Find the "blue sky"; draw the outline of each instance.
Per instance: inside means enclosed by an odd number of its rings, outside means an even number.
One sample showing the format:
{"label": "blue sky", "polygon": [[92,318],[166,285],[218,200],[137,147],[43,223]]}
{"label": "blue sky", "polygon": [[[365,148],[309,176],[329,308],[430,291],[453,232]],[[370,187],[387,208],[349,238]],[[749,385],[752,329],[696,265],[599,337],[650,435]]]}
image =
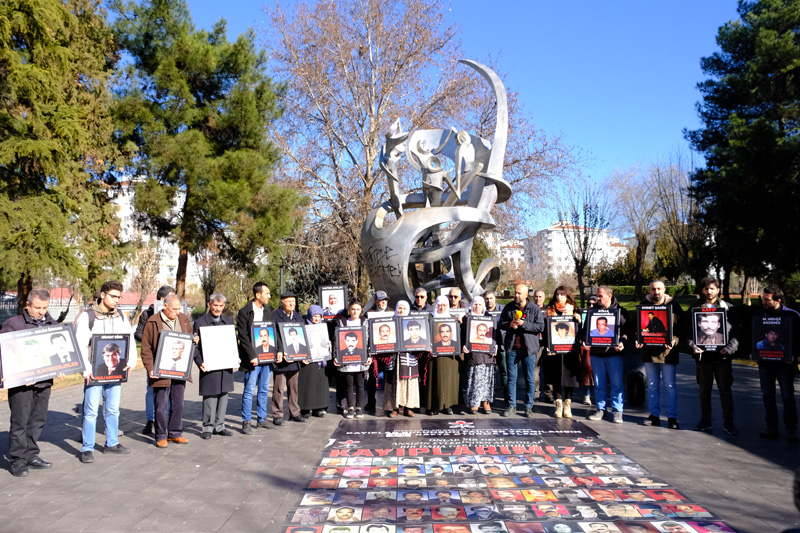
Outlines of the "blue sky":
{"label": "blue sky", "polygon": [[[695,85],[704,78],[700,70],[700,58],[716,51],[716,30],[727,21],[737,18],[735,0],[618,0],[607,2],[584,0],[558,2],[538,0],[518,1],[453,0],[447,19],[460,27],[460,39],[468,56],[479,60],[497,56],[509,90],[516,91],[537,126],[552,135],[559,134],[584,155],[583,173],[600,179],[636,164],[644,166],[677,150],[688,150],[682,134],[684,128],[694,129],[700,125],[694,107],[700,96]],[[262,10],[265,1],[241,0],[231,3],[206,0],[187,0],[196,25],[206,28],[223,16],[227,21],[231,39],[249,27],[262,28],[268,21]]]}

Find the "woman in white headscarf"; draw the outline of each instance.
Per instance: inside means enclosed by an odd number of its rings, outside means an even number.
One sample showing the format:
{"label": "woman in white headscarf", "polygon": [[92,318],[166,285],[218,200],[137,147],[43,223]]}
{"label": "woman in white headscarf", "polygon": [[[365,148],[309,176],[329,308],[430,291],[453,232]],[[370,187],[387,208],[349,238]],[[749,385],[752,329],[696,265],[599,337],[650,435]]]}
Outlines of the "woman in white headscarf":
{"label": "woman in white headscarf", "polygon": [[[465,401],[468,414],[476,414],[481,406],[485,414],[491,414],[491,403],[494,398],[495,377],[497,344],[492,348],[492,352],[468,352],[466,342],[462,350],[466,356],[466,364],[468,371],[468,380]],[[476,296],[472,303],[470,316],[475,317],[491,316],[486,309],[483,297]],[[465,338],[471,332],[465,331],[461,338]]]}
{"label": "woman in white headscarf", "polygon": [[[434,415],[441,411],[445,414],[453,414],[452,407],[457,405],[459,400],[459,367],[458,358],[462,355],[441,355],[431,358],[428,364],[426,376],[426,409],[429,415]],[[433,318],[451,317],[448,298],[441,294],[434,302]]]}
{"label": "woman in white headscarf", "polygon": [[[419,358],[425,353],[416,353],[401,352],[391,355],[386,361],[386,365],[384,373],[385,384],[383,409],[387,411],[390,418],[396,417],[399,411],[404,411],[404,415],[408,417],[416,416],[412,409],[420,407],[419,384]],[[410,311],[410,304],[406,301],[402,300],[397,303],[395,308],[396,316],[407,316]]]}

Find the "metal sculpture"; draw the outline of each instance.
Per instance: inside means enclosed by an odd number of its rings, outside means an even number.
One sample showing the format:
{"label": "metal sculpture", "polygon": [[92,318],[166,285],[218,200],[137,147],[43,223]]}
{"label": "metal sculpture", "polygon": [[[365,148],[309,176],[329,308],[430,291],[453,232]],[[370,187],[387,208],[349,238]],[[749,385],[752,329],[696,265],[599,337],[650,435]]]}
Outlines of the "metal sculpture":
{"label": "metal sculpture", "polygon": [[[500,78],[488,67],[470,60],[459,61],[473,68],[489,83],[495,94],[497,115],[494,139],[490,141],[453,128],[403,131],[398,120],[391,126],[381,151],[380,166],[387,178],[390,198],[369,213],[363,225],[361,235],[362,252],[374,287],[386,291],[393,302],[401,299],[411,300],[414,287],[423,286],[427,291],[458,286],[467,300],[496,287],[500,275],[499,260],[493,257],[485,259],[473,275],[470,259],[474,237],[479,230],[495,228],[496,224],[490,212],[495,203],[505,202],[511,195],[511,187],[502,177],[503,162],[508,134],[508,116],[506,92]],[[399,193],[399,167],[404,153],[408,164],[422,174],[421,192]],[[396,219],[392,222],[386,217],[392,213]]]}

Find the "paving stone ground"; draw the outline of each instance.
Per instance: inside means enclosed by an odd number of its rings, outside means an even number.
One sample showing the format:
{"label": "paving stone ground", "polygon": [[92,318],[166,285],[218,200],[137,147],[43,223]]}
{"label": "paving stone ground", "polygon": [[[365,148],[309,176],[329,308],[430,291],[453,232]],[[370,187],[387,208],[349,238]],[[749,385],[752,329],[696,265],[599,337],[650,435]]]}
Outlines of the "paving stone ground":
{"label": "paving stone ground", "polygon": [[[302,424],[289,422],[278,430],[257,429],[249,436],[240,433],[241,374],[237,374],[236,390],[231,395],[227,419],[234,436],[199,439],[201,403],[196,383],[187,386],[184,425],[189,444],[157,449],[151,437],[143,436],[145,373],[139,369],[123,387],[120,428],[126,433],[119,440],[134,451],[128,456],[102,455],[103,436],[99,435],[94,464],[79,463],[81,418],[74,408],[82,403],[83,392],[80,386],[53,391],[48,422],[40,440],[43,458],[55,464],[49,471],[32,471],[28,478],[15,478],[6,471],[0,471],[0,532],[54,531],[63,532],[170,531],[281,532],[287,513],[295,507],[330,436],[342,418],[334,414]],[[714,395],[714,432],[698,433],[690,430],[700,418],[693,362],[684,355],[678,374],[680,431],[639,425],[649,413],[643,408],[627,410],[622,426],[605,421],[587,423],[605,440],[697,502],[709,506],[723,521],[743,532],[763,533],[800,526],[800,514],[793,504],[792,487],[795,469],[800,467],[800,445],[785,441],[762,441],[757,435],[763,428],[763,412],[756,368],[736,366],[734,372],[736,420],[741,435],[729,438],[722,431],[718,396]],[[0,409],[0,452],[8,469],[8,408]],[[549,404],[536,403],[537,416],[549,416],[553,409]],[[575,417],[589,414],[592,408],[576,405]],[[500,412],[502,400],[495,403]]]}

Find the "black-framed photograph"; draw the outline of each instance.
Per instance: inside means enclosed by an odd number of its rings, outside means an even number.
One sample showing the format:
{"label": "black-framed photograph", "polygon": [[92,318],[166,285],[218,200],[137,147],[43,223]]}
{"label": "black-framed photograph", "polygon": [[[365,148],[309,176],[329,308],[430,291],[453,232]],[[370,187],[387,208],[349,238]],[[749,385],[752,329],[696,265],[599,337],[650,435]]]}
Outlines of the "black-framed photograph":
{"label": "black-framed photograph", "polygon": [[323,319],[329,320],[334,318],[348,308],[348,290],[347,285],[329,285],[318,287],[318,292],[319,304],[323,309]]}
{"label": "black-framed photograph", "polygon": [[670,306],[658,305],[637,306],[637,334],[639,344],[647,346],[662,346],[666,344],[671,344],[673,339],[673,324],[672,309]]}
{"label": "black-framed photograph", "polygon": [[369,321],[371,353],[391,353],[397,351],[397,323],[392,315],[392,317],[371,318]]}
{"label": "black-framed photograph", "polygon": [[461,353],[461,333],[458,321],[452,317],[443,317],[441,318],[432,318],[431,323],[433,335],[432,356],[447,355],[457,355]]}
{"label": "black-framed photograph", "polygon": [[311,356],[304,324],[287,322],[282,322],[277,324],[283,347],[284,359],[289,362],[309,360]]}
{"label": "black-framed photograph", "polygon": [[620,313],[619,309],[606,309],[594,308],[587,311],[587,325],[585,329],[585,344],[590,347],[610,347],[617,346],[619,342],[619,323]]}
{"label": "black-framed photograph", "polygon": [[490,353],[493,351],[495,343],[494,338],[494,319],[490,316],[474,316],[470,315],[467,319],[467,340],[466,344],[468,352],[481,352]]}
{"label": "black-framed photograph", "polygon": [[7,389],[53,378],[60,374],[71,374],[85,371],[85,364],[78,348],[74,333],[70,325],[55,325],[10,332],[0,335],[0,376],[6,380],[0,384],[0,388]]}
{"label": "black-framed photograph", "polygon": [[328,335],[328,325],[324,323],[308,324],[305,326],[308,339],[308,343],[310,355],[310,361],[314,362],[327,361],[331,359],[331,350],[330,341]]}
{"label": "black-framed photograph", "polygon": [[90,349],[90,362],[92,367],[89,385],[95,385],[126,382],[128,378],[127,365],[128,365],[130,336],[121,334],[92,334]]}
{"label": "black-framed photograph", "polygon": [[276,362],[278,350],[277,339],[274,322],[254,322],[251,331],[251,339],[258,361],[259,366]]}
{"label": "black-framed photograph", "polygon": [[228,325],[208,326],[199,328],[200,344],[202,348],[203,362],[203,366],[206,372],[227,369],[238,369],[240,361],[238,354],[238,346],[235,325]]}
{"label": "black-framed photograph", "polygon": [[193,338],[193,334],[166,330],[161,330],[159,337],[153,372],[154,377],[182,380],[188,380],[191,373]]}
{"label": "black-framed photograph", "polygon": [[791,363],[793,358],[792,341],[793,343],[792,333],[793,317],[788,315],[780,316],[773,316],[762,315],[753,317],[753,354],[756,361],[775,361]]}
{"label": "black-framed photograph", "polygon": [[716,351],[725,347],[728,341],[727,328],[727,313],[725,308],[696,308],[692,310],[692,339],[697,346],[704,350],[712,351]]}
{"label": "black-framed photograph", "polygon": [[559,316],[552,316],[546,317],[545,321],[548,333],[548,351],[558,354],[569,353],[575,348],[578,330],[578,323],[574,316],[570,315],[563,315]]}
{"label": "black-framed photograph", "polygon": [[343,326],[336,328],[335,332],[336,348],[336,360],[340,365],[353,364],[365,364],[368,358],[367,354],[366,337],[366,326]]}
{"label": "black-framed photograph", "polygon": [[417,315],[419,316],[407,316],[397,317],[398,321],[398,330],[403,335],[400,339],[400,351],[408,352],[423,351],[431,351],[431,344],[429,324],[429,316]]}

